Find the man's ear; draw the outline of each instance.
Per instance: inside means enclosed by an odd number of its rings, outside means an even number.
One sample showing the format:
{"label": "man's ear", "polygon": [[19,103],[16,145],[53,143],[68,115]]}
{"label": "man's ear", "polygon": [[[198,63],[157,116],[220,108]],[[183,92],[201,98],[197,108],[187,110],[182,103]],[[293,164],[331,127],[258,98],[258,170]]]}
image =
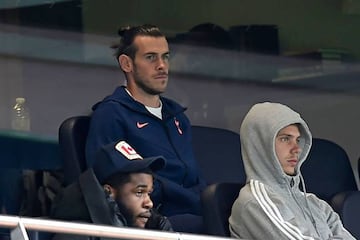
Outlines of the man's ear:
{"label": "man's ear", "polygon": [[132,59],[128,56],[124,54],[122,54],[121,56],[120,54],[118,61],[119,59],[119,64],[121,68],[124,72],[131,72],[133,69],[133,63]]}
{"label": "man's ear", "polygon": [[115,195],[115,189],[109,185],[107,184],[106,183],[103,187],[104,191],[107,196],[114,197]]}

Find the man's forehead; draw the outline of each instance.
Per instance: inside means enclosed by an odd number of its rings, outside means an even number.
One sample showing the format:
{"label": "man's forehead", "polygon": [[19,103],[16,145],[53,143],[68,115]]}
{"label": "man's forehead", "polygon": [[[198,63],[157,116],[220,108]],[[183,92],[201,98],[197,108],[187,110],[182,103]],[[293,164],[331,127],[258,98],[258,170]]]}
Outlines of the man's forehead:
{"label": "man's forehead", "polygon": [[138,52],[145,53],[156,53],[163,54],[169,52],[169,51],[168,43],[165,37],[161,37],[141,36],[137,36],[134,41],[135,46],[136,45]]}
{"label": "man's forehead", "polygon": [[147,183],[145,184],[151,183],[153,182],[153,178],[152,174],[146,173],[131,173],[130,176],[130,182],[133,183],[137,184],[138,183],[142,182],[143,183]]}
{"label": "man's forehead", "polygon": [[291,135],[300,135],[300,130],[298,124],[293,124],[289,125],[279,130],[278,135],[282,134]]}

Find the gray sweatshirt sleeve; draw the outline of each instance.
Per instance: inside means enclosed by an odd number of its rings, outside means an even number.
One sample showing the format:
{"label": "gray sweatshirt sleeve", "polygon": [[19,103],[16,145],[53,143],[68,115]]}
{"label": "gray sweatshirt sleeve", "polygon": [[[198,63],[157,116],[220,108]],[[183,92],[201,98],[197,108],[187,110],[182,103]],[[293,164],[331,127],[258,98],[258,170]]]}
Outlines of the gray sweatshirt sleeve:
{"label": "gray sweatshirt sleeve", "polygon": [[348,232],[343,225],[341,220],[339,216],[332,208],[328,203],[324,201],[319,199],[315,196],[312,194],[310,194],[310,198],[312,198],[312,201],[317,201],[319,205],[319,209],[325,214],[327,221],[329,227],[333,235],[330,239],[352,240],[353,240],[357,239],[351,235],[352,234]]}
{"label": "gray sweatshirt sleeve", "polygon": [[[292,224],[285,222],[281,223],[271,220],[267,214],[263,210],[259,204],[255,200],[251,200],[244,204],[239,204],[238,199],[234,204],[232,209],[232,213],[229,219],[231,236],[235,238],[252,239],[274,239],[278,240],[299,239],[317,239],[312,237],[307,236],[301,232],[301,230]],[[294,217],[288,216],[292,219],[295,219],[295,215]]]}
{"label": "gray sweatshirt sleeve", "polygon": [[[245,198],[238,198],[235,202],[232,209],[232,213],[229,219],[230,229],[231,236],[236,238],[251,239],[275,239],[279,240],[286,239],[319,239],[315,229],[309,221],[300,220],[300,216],[296,216],[290,208],[284,204],[273,199],[278,208],[281,209],[281,213],[275,211],[273,212],[269,211],[262,206],[253,198],[243,199]],[[316,209],[317,213],[322,215],[321,219],[326,219],[328,227],[326,224],[320,224],[319,228],[328,228],[332,233],[328,232],[327,240],[353,240],[355,239],[343,226],[338,214],[324,201],[311,194],[309,201],[317,204],[318,205],[313,211]]]}

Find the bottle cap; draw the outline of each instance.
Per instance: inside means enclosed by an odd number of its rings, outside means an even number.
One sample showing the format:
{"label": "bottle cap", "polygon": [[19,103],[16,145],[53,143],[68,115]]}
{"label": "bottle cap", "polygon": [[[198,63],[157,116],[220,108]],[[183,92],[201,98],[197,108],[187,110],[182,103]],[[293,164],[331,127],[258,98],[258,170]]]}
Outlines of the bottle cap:
{"label": "bottle cap", "polygon": [[23,104],[25,102],[25,98],[19,97],[17,98],[16,99],[16,103]]}

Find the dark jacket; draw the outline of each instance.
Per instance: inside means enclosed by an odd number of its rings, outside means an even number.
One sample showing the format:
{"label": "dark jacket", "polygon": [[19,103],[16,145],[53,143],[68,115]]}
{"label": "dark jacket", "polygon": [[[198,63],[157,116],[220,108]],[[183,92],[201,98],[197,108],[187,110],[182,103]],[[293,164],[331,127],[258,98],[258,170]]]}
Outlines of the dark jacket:
{"label": "dark jacket", "polygon": [[157,172],[157,180],[155,183],[155,190],[152,198],[156,207],[161,205],[160,212],[167,216],[186,213],[200,215],[201,211],[200,206],[200,193],[206,185],[202,177],[193,153],[192,145],[191,126],[189,120],[184,113],[186,109],[175,102],[161,96],[163,120],[154,116],[146,109],[144,105],[134,100],[126,91],[124,87],[118,87],[115,92],[93,107],[94,111],[92,117],[86,147],[86,156],[88,165],[91,166],[94,161],[96,155],[96,151],[102,146],[115,141],[124,140],[128,142],[138,153],[144,157],[150,157],[160,155],[164,156],[167,162],[165,168]]}
{"label": "dark jacket", "polygon": [[[118,212],[115,209],[108,201],[102,187],[96,178],[91,168],[81,174],[78,181],[65,188],[56,198],[52,206],[51,215],[50,213],[51,218],[59,220],[68,221],[87,223],[92,223],[101,225],[105,225],[121,227],[126,227],[127,225],[125,218]],[[150,219],[147,228],[157,230],[172,231],[171,225],[167,218],[155,213],[154,213]],[[90,239],[106,239],[104,238],[91,238],[83,236],[78,236],[62,234],[57,234],[52,240],[64,240],[77,239],[81,240]]]}

